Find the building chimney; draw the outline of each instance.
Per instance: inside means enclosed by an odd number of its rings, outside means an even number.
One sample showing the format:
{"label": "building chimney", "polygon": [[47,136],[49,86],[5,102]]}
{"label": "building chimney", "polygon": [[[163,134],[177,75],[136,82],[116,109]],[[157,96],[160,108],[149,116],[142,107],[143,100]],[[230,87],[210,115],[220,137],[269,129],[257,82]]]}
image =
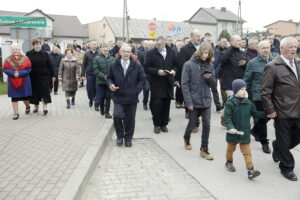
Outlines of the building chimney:
{"label": "building chimney", "polygon": [[221,12],[226,12],[226,7],[221,7]]}

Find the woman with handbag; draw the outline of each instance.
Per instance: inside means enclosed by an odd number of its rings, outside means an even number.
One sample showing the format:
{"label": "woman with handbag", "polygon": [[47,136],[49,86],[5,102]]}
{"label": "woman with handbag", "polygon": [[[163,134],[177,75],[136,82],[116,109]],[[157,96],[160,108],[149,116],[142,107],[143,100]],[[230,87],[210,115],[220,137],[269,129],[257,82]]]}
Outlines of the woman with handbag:
{"label": "woman with handbag", "polygon": [[21,54],[20,48],[19,44],[12,44],[11,47],[11,55],[6,58],[4,62],[3,68],[3,72],[8,76],[8,96],[12,98],[12,104],[14,113],[13,120],[17,120],[19,118],[18,105],[18,101],[23,101],[26,107],[25,113],[28,115],[30,112],[29,98],[32,94],[31,82],[29,74],[31,71],[31,63],[29,59],[25,55]]}

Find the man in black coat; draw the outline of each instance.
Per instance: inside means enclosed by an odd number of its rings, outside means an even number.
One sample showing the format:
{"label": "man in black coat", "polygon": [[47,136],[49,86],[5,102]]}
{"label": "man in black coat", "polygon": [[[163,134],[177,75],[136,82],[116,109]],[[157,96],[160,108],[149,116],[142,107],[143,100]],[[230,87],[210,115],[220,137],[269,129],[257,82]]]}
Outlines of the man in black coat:
{"label": "man in black coat", "polygon": [[54,94],[57,95],[58,87],[59,86],[58,73],[61,60],[63,57],[62,53],[61,55],[61,51],[58,47],[54,46],[51,53],[49,55],[51,63],[53,68],[55,80],[54,82],[53,82],[51,77],[50,84],[50,90],[51,92],[54,87]]}
{"label": "man in black coat", "polygon": [[111,91],[113,92],[114,111],[113,113],[114,125],[116,130],[117,138],[116,142],[118,146],[122,146],[124,138],[126,147],[131,147],[132,143],[131,141],[133,137],[135,126],[135,119],[136,111],[138,100],[138,96],[142,89],[146,78],[144,71],[140,63],[134,60],[131,56],[131,47],[125,43],[120,49],[121,57],[118,57],[115,62],[111,63],[107,76],[107,82]]}
{"label": "man in black coat", "polygon": [[153,117],[154,128],[154,132],[158,134],[161,131],[168,132],[167,125],[169,120],[170,104],[171,100],[173,97],[173,89],[174,79],[176,68],[176,58],[175,53],[173,50],[166,46],[165,39],[162,37],[158,37],[155,42],[156,42],[156,47],[152,49],[147,52],[146,58],[144,66],[146,73],[149,73],[150,77],[151,98],[150,103],[150,107]]}
{"label": "man in black coat", "polygon": [[116,45],[110,50],[110,54],[114,57],[118,56],[118,51],[119,53],[120,48],[122,45],[122,40],[118,40],[116,43]]}
{"label": "man in black coat", "polygon": [[[93,61],[95,57],[99,55],[99,53],[97,50],[97,45],[96,41],[91,41],[90,44],[90,51],[86,52],[84,56],[83,63],[82,77],[86,77],[87,83],[86,87],[89,100],[89,106],[92,107],[95,99],[96,93],[96,77],[93,68]],[[100,111],[99,108],[100,102],[95,102],[95,109],[96,111]]]}
{"label": "man in black coat", "polygon": [[241,50],[240,51],[242,41],[240,36],[238,35],[233,35],[230,40],[231,45],[227,50],[223,51],[220,57],[221,64],[222,68],[222,80],[221,87],[226,91],[227,97],[233,95],[232,86],[232,84],[233,80],[238,79],[243,79],[247,63],[247,56],[245,52]]}

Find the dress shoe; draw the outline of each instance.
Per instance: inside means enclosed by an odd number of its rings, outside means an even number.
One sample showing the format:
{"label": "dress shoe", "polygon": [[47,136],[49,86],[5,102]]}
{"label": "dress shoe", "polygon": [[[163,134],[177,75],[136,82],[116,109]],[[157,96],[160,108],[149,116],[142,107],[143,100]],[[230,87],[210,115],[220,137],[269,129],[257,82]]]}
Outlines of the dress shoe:
{"label": "dress shoe", "polygon": [[95,106],[95,111],[100,111],[99,106]]}
{"label": "dress shoe", "polygon": [[272,154],[272,158],[274,162],[279,162],[279,160],[276,156],[275,154],[274,143],[276,141],[273,141],[272,144],[273,150]]}
{"label": "dress shoe", "polygon": [[89,107],[92,107],[93,105],[93,101],[90,101],[89,103]]}
{"label": "dress shoe", "polygon": [[107,111],[105,114],[105,118],[107,119],[111,119],[112,117]]}
{"label": "dress shoe", "polygon": [[270,154],[271,153],[271,149],[270,149],[268,144],[263,144],[262,147],[263,152],[267,154]]}
{"label": "dress shoe", "polygon": [[105,114],[104,107],[100,106],[100,114],[103,116]]}
{"label": "dress shoe", "polygon": [[14,114],[13,119],[14,120],[20,119],[19,118],[19,114]]}
{"label": "dress shoe", "polygon": [[125,147],[132,147],[132,142],[130,141],[125,141]]}
{"label": "dress shoe", "polygon": [[144,110],[148,110],[148,108],[147,104],[144,104],[143,107]]}
{"label": "dress shoe", "polygon": [[164,126],[160,128],[162,132],[168,132],[168,128],[165,126]]}
{"label": "dress shoe", "polygon": [[26,108],[25,113],[27,116],[30,112],[30,106],[29,106],[27,107]]}
{"label": "dress shoe", "polygon": [[161,130],[162,129],[158,126],[155,126],[154,129],[154,133],[159,134]]}
{"label": "dress shoe", "polygon": [[33,113],[37,113],[39,109],[38,107],[35,107],[33,111]]}
{"label": "dress shoe", "polygon": [[281,171],[281,174],[287,179],[293,181],[298,181],[298,179],[296,175],[293,171],[287,172]]}
{"label": "dress shoe", "polygon": [[45,117],[48,113],[48,110],[43,110],[44,115]]}
{"label": "dress shoe", "polygon": [[224,109],[224,106],[222,105],[218,106],[216,106],[216,111],[219,112]]}
{"label": "dress shoe", "polygon": [[123,139],[121,138],[117,138],[116,141],[117,146],[121,147],[123,144]]}

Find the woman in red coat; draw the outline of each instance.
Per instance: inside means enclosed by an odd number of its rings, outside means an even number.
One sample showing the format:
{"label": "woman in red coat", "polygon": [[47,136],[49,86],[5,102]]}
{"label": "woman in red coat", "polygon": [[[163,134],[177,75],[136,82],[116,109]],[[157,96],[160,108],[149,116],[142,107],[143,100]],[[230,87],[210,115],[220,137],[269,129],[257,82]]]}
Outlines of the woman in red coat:
{"label": "woman in red coat", "polygon": [[31,71],[31,63],[29,59],[25,55],[21,54],[20,50],[20,46],[17,44],[13,44],[11,47],[11,52],[12,54],[5,59],[3,67],[3,71],[8,77],[8,96],[12,98],[12,104],[14,112],[13,120],[17,120],[19,118],[18,105],[18,101],[23,101],[26,107],[25,113],[28,114],[30,113],[29,97],[32,95],[32,91],[30,78],[29,74]]}

